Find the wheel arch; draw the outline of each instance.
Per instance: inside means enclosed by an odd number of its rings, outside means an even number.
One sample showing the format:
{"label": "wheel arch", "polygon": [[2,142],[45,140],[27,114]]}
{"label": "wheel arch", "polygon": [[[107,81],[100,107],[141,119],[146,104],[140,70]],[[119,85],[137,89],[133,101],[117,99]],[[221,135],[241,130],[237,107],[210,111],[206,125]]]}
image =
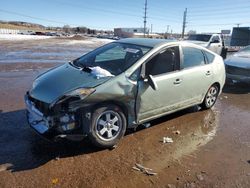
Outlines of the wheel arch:
{"label": "wheel arch", "polygon": [[107,100],[109,101],[104,101],[97,103],[94,105],[93,104],[92,111],[93,114],[93,111],[97,108],[101,106],[109,105],[113,105],[117,106],[121,109],[124,114],[126,118],[126,122],[128,125],[128,116],[129,114],[127,106],[123,103],[119,101],[111,100]]}
{"label": "wheel arch", "polygon": [[214,82],[216,83],[213,83],[210,87],[214,85],[216,85],[218,87],[219,91],[220,94],[221,90],[221,87],[219,82]]}

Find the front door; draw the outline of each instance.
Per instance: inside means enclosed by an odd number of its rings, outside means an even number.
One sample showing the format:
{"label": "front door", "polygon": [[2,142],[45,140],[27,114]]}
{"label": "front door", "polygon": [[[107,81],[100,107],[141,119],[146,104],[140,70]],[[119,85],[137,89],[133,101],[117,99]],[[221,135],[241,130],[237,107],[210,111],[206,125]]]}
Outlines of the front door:
{"label": "front door", "polygon": [[181,87],[182,78],[179,72],[180,63],[179,46],[173,46],[175,47],[170,47],[161,51],[150,59],[145,65],[145,75],[152,75],[158,87],[158,90],[153,90],[151,86],[149,85],[147,81],[143,80],[138,81],[138,93],[136,103],[137,120],[139,123],[161,115],[169,111],[171,111],[175,108],[179,101],[179,98],[181,94],[180,85]]}

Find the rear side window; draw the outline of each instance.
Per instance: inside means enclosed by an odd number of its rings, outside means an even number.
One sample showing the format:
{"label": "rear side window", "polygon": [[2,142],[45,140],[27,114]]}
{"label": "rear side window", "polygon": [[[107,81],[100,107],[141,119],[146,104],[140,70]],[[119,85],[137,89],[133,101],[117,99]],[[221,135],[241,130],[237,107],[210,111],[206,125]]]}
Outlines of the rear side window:
{"label": "rear side window", "polygon": [[219,36],[214,36],[212,39],[213,42],[219,43],[220,41],[220,40]]}
{"label": "rear side window", "polygon": [[203,51],[206,57],[207,61],[208,64],[212,63],[214,60],[215,56],[212,54],[206,51]]}
{"label": "rear side window", "polygon": [[199,49],[194,48],[190,47],[184,47],[182,48],[183,50],[183,60],[182,69],[184,69],[197,66],[204,65],[205,63],[205,58],[201,50]]}

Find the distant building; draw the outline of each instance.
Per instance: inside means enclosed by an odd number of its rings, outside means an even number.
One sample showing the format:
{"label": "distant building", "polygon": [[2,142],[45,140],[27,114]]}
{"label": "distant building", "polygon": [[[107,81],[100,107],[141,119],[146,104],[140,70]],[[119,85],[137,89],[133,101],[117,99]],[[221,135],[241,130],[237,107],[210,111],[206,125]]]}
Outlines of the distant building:
{"label": "distant building", "polygon": [[0,28],[0,34],[16,34],[20,33],[20,30],[10,29]]}
{"label": "distant building", "polygon": [[[144,28],[114,28],[114,36],[116,36],[122,38],[140,38],[144,37]],[[153,33],[149,33],[149,29],[147,27],[146,32],[146,37],[151,38],[163,38],[163,36],[158,34]]]}
{"label": "distant building", "polygon": [[230,45],[233,46],[245,46],[250,45],[250,27],[234,27],[233,29]]}

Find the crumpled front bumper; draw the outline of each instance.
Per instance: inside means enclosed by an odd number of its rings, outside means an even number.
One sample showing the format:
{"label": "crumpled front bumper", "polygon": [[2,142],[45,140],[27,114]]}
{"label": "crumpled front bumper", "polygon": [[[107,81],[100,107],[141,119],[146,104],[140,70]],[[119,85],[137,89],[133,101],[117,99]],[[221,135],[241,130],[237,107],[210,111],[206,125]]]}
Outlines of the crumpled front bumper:
{"label": "crumpled front bumper", "polygon": [[30,126],[38,133],[44,137],[48,139],[50,139],[54,137],[56,135],[51,130],[49,124],[49,120],[44,116],[42,112],[41,112],[35,107],[33,102],[29,100],[27,94],[25,96],[25,101],[27,112],[27,120]]}
{"label": "crumpled front bumper", "polygon": [[[34,102],[32,102],[29,98],[28,93],[27,93],[24,98],[27,110],[27,120],[31,128],[32,128],[40,135],[44,138],[51,141],[55,141],[59,139],[60,138],[66,138],[72,140],[80,140],[87,136],[86,130],[88,130],[87,128],[83,129],[83,128],[80,123],[76,123],[80,121],[74,120],[67,123],[62,123],[58,122],[58,116],[55,121],[55,117],[46,117],[40,110],[36,108]],[[66,129],[65,126],[67,125],[69,125]],[[73,122],[73,126],[69,126],[72,125]],[[63,116],[63,114],[60,115]]]}

